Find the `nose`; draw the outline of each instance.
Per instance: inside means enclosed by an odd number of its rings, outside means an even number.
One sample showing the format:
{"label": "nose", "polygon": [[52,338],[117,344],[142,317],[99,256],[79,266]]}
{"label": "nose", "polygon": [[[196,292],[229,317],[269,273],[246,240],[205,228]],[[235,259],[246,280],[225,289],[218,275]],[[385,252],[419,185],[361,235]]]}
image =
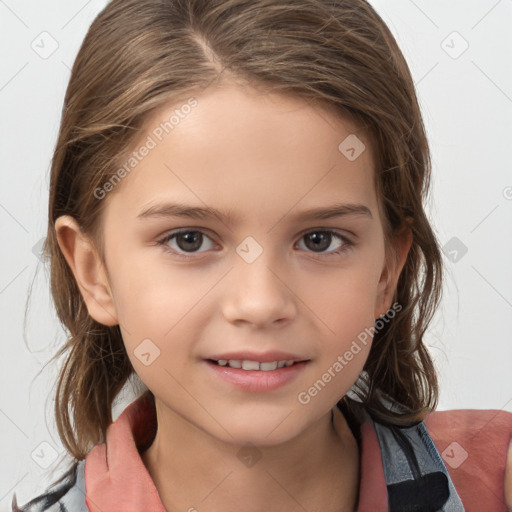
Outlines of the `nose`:
{"label": "nose", "polygon": [[249,263],[240,258],[235,263],[234,268],[229,277],[228,288],[224,295],[223,302],[223,312],[225,319],[234,324],[248,324],[255,327],[268,327],[275,324],[281,326],[290,322],[297,314],[296,298],[289,286],[290,279],[287,273],[283,271],[281,266],[275,265],[275,260],[271,261],[265,251],[254,262]]}

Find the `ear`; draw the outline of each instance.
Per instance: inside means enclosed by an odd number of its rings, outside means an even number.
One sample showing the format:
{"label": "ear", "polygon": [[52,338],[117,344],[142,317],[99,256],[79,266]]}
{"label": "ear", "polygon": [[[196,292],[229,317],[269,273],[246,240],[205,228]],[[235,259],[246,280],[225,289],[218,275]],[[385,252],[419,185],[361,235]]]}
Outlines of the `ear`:
{"label": "ear", "polygon": [[375,306],[375,318],[384,315],[392,305],[393,296],[394,296],[400,274],[405,263],[412,243],[412,232],[408,226],[404,226],[399,232],[395,234],[392,240],[392,247],[386,250],[386,260],[378,285],[378,291]]}
{"label": "ear", "polygon": [[88,310],[90,316],[95,320],[103,325],[112,326],[119,323],[111,290],[104,265],[91,240],[83,234],[75,219],[66,215],[58,218],[55,223],[56,234],[59,246],[74,276]]}
{"label": "ear", "polygon": [[506,504],[509,510],[512,510],[512,438],[509,443],[508,450],[506,458],[505,471],[505,476],[504,489]]}

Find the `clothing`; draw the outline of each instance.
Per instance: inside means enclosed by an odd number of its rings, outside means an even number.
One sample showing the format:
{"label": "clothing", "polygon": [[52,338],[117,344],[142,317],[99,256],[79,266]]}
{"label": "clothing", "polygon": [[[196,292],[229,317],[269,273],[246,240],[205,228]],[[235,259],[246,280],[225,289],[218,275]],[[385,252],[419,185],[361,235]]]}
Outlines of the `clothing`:
{"label": "clothing", "polygon": [[[377,423],[368,416],[355,434],[360,444],[361,461],[360,496],[357,512],[378,512],[433,511],[452,512],[465,511],[506,512],[503,487],[506,451],[512,436],[512,414],[504,411],[461,410],[432,413],[422,422],[412,427],[400,428]],[[140,455],[151,443],[156,431],[156,413],[151,396],[147,392],[126,408],[117,420],[107,430],[108,454],[104,443],[94,447],[84,460],[75,464],[68,473],[46,493],[22,507],[17,506],[15,494],[13,498],[13,512],[166,512],[153,482]],[[443,461],[447,461],[448,470]]]}

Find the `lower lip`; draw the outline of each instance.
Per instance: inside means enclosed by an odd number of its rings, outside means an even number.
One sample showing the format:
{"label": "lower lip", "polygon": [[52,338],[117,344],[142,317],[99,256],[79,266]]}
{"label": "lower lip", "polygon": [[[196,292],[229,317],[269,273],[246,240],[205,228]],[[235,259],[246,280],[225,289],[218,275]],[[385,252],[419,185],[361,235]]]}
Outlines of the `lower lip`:
{"label": "lower lip", "polygon": [[218,377],[228,382],[245,391],[258,393],[276,390],[290,382],[302,372],[309,361],[298,362],[291,366],[269,371],[255,370],[247,370],[232,368],[229,366],[220,366],[207,360],[206,363],[208,368]]}

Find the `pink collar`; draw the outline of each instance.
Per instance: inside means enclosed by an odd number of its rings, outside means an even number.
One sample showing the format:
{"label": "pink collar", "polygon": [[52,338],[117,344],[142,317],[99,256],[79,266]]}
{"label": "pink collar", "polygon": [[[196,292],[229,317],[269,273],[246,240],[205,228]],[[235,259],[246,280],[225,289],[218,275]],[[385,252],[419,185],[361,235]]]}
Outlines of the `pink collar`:
{"label": "pink collar", "polygon": [[107,442],[96,445],[86,456],[85,470],[86,504],[91,512],[137,511],[166,512],[153,481],[142,460],[137,448],[145,442],[153,430],[156,420],[156,413],[150,396],[148,392],[129,405],[122,413],[116,421],[107,428]]}
{"label": "pink collar", "polygon": [[[115,422],[107,428],[107,442],[96,445],[87,455],[85,467],[86,503],[91,512],[112,512],[120,510],[131,511],[166,512],[152,479],[143,462],[138,449],[150,443],[156,424],[156,412],[149,393],[145,393],[126,408]],[[376,433],[371,423],[367,421],[361,427],[362,448],[361,465],[360,501],[357,512],[388,512],[386,487],[381,456]]]}

